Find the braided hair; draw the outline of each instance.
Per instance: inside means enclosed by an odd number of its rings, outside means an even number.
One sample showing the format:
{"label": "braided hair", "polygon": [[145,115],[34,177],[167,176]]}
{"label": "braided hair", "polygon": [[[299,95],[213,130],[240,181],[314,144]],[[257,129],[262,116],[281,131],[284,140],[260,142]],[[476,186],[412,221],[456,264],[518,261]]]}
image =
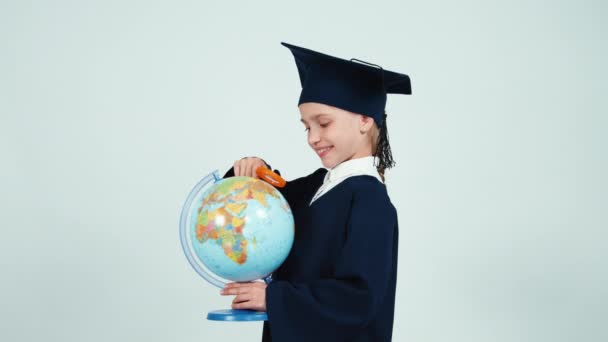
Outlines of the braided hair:
{"label": "braided hair", "polygon": [[391,168],[395,166],[395,162],[393,159],[388,138],[388,133],[386,120],[387,116],[386,111],[383,116],[383,120],[380,126],[374,154],[375,158],[373,163],[384,182],[384,176],[385,170]]}

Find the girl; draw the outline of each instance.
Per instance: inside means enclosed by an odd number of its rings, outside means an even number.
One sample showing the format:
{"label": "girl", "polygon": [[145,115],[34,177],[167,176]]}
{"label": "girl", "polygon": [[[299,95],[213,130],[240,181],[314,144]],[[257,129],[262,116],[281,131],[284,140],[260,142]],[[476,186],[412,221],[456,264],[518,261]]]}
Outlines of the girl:
{"label": "girl", "polygon": [[[295,56],[302,86],[298,108],[308,136],[308,144],[318,155],[324,167],[307,176],[290,181],[281,191],[291,207],[295,222],[295,237],[293,246],[287,259],[273,274],[273,282],[230,283],[221,291],[222,295],[234,295],[233,308],[266,311],[269,319],[264,324],[263,341],[390,341],[392,334],[397,273],[398,232],[397,213],[388,196],[384,180],[384,170],[394,165],[387,136],[385,106],[387,93],[411,94],[409,76],[384,70],[380,67],[356,60],[344,60],[282,42]],[[250,157],[236,161],[224,177],[237,176],[256,176],[255,169],[262,164],[271,167],[260,158]]]}

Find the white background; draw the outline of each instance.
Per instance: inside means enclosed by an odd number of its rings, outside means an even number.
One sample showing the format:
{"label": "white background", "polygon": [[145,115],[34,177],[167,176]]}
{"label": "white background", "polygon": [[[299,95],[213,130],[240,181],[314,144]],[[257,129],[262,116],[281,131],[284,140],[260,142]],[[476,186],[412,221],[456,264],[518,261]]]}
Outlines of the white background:
{"label": "white background", "polygon": [[358,58],[411,76],[413,96],[391,95],[387,103],[389,135],[397,165],[387,173],[387,184],[400,221],[400,254],[394,341],[608,341],[607,190],[607,34],[607,6],[602,1],[462,1],[370,2],[288,1],[227,3],[191,1],[0,1],[0,341],[259,341],[261,323],[219,323],[205,320],[208,310],[227,308],[231,302],[194,273],[180,249],[177,226],[181,204],[195,182],[215,169],[226,170],[236,158],[260,155],[288,179],[307,174],[322,165],[307,145],[297,108],[300,85],[293,57],[282,41],[345,58]]}

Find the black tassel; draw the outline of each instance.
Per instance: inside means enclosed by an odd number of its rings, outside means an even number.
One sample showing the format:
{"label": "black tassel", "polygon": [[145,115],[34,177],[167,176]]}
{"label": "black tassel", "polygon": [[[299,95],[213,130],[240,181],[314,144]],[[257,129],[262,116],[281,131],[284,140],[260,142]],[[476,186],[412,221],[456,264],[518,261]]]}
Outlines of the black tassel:
{"label": "black tassel", "polygon": [[387,116],[386,111],[383,117],[383,121],[379,130],[379,136],[376,148],[375,161],[375,165],[378,171],[384,180],[384,174],[385,170],[391,168],[395,166],[395,162],[393,159],[388,138],[388,133],[386,120]]}

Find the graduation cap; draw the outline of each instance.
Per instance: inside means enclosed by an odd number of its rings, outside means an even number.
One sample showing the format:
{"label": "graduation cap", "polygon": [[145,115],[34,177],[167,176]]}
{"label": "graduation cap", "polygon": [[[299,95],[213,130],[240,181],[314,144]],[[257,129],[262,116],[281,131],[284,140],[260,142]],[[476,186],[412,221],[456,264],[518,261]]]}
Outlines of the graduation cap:
{"label": "graduation cap", "polygon": [[411,95],[411,86],[409,76],[407,75],[385,70],[379,66],[356,59],[346,60],[282,42],[281,44],[290,49],[294,57],[298,70],[302,88],[298,105],[307,102],[316,102],[340,108],[352,112],[369,116],[374,119],[379,128],[382,124],[387,97],[387,93]]}

